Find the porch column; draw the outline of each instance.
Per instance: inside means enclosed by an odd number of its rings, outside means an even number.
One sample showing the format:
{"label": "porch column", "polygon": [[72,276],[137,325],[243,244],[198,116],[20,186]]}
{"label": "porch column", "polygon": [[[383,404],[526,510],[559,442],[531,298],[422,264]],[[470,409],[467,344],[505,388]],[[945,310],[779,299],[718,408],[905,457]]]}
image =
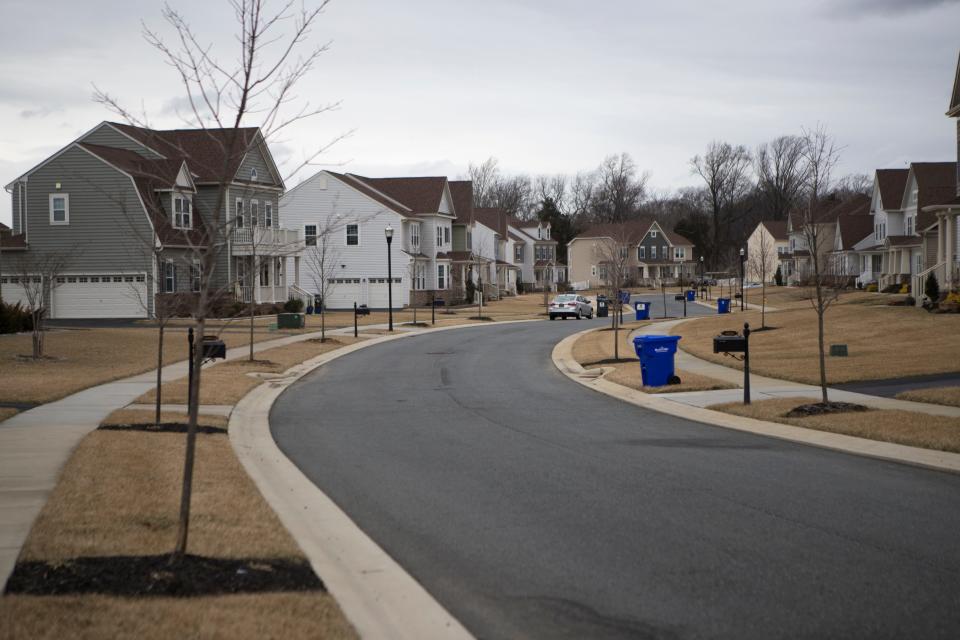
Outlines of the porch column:
{"label": "porch column", "polygon": [[300,262],[301,258],[298,256],[294,256],[294,283],[296,287],[300,288]]}
{"label": "porch column", "polygon": [[945,233],[944,258],[946,262],[945,274],[946,283],[948,287],[952,287],[953,283],[954,262],[954,258],[956,239],[956,227],[954,215],[949,213],[944,217],[945,225]]}
{"label": "porch column", "polygon": [[937,219],[938,224],[937,229],[937,264],[944,262],[945,250],[945,223],[944,216],[938,214]]}

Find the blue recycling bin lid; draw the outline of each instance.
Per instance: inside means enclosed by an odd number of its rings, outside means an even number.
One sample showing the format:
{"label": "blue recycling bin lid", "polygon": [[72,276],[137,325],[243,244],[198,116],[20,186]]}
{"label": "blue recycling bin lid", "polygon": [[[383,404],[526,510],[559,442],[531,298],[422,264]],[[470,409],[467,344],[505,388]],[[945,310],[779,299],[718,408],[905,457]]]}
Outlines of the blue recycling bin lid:
{"label": "blue recycling bin lid", "polygon": [[635,336],[633,340],[637,355],[642,360],[667,356],[671,356],[676,352],[677,344],[682,336],[675,336],[655,334]]}

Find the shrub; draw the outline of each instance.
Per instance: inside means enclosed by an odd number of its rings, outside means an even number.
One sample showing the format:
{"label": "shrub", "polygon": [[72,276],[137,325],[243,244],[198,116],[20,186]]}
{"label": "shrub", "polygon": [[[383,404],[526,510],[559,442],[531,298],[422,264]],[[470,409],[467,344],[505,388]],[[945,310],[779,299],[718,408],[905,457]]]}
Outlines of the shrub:
{"label": "shrub", "polygon": [[924,290],[925,295],[930,301],[935,303],[938,302],[940,295],[939,285],[935,274],[931,272],[926,279]]}
{"label": "shrub", "polygon": [[781,268],[778,264],[776,271],[774,275],[774,279],[776,286],[783,286],[783,277]]}
{"label": "shrub", "polygon": [[[473,303],[476,289],[476,285],[473,281],[468,279],[465,286],[465,301],[468,305]],[[519,282],[518,284],[518,291],[519,289]]]}
{"label": "shrub", "polygon": [[290,313],[301,313],[304,308],[304,303],[302,299],[296,298],[289,298],[286,302],[283,307],[285,312]]}
{"label": "shrub", "polygon": [[900,284],[892,284],[883,288],[882,292],[887,294],[898,293],[900,292]]}
{"label": "shrub", "polygon": [[877,283],[869,283],[864,289],[868,292],[876,292],[878,291],[878,287]]}
{"label": "shrub", "polygon": [[950,291],[944,300],[945,303],[953,303],[960,304],[960,292],[954,291]]}
{"label": "shrub", "polygon": [[904,300],[904,304],[907,306],[916,306],[916,299],[912,296],[906,296],[908,297]]}
{"label": "shrub", "polygon": [[910,286],[905,283],[900,286],[898,293],[902,294],[906,294],[910,293]]}
{"label": "shrub", "polygon": [[0,299],[0,334],[26,332],[32,330],[32,318],[28,309],[22,306],[20,302],[9,304]]}

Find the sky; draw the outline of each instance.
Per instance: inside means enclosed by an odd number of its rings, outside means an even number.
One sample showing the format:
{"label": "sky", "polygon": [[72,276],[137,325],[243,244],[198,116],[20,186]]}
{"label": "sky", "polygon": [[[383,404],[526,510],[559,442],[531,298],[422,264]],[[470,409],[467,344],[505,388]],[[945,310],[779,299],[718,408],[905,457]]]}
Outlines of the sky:
{"label": "sky", "polygon": [[[823,124],[843,148],[840,173],[871,173],[877,167],[902,167],[911,161],[956,160],[955,122],[945,117],[960,49],[960,0],[844,0],[795,2],[684,0],[674,2],[535,0],[333,0],[311,33],[309,42],[330,46],[297,88],[293,107],[336,103],[336,109],[294,124],[270,142],[282,171],[290,171],[318,147],[350,131],[310,166],[288,179],[289,188],[321,167],[373,176],[426,175],[463,176],[469,163],[496,156],[503,171],[535,174],[570,173],[593,169],[609,154],[628,152],[661,193],[696,183],[688,161],[716,139],[753,147],[776,136]],[[169,38],[161,13],[162,3],[148,0],[66,2],[5,0],[0,42],[0,178],[5,185],[100,122],[120,118],[91,99],[95,85],[159,128],[183,128],[185,93],[174,71],[142,37],[142,23]],[[222,61],[236,58],[235,22],[226,0],[169,0]],[[10,224],[10,196],[0,197],[0,221]]]}

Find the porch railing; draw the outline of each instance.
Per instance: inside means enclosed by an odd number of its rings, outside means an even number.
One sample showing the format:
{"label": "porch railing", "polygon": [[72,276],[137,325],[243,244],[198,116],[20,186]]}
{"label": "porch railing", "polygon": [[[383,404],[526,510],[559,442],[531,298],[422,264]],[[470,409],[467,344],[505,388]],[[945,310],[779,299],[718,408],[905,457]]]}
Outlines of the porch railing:
{"label": "porch railing", "polygon": [[916,306],[921,306],[923,301],[925,287],[927,278],[932,272],[937,279],[938,284],[941,288],[945,286],[946,278],[947,262],[943,261],[913,276],[911,284],[911,295],[914,297]]}
{"label": "porch railing", "polygon": [[304,248],[297,230],[274,227],[258,227],[235,228],[232,235],[233,253],[241,255],[250,255],[254,253],[265,255],[290,255],[298,253]]}

